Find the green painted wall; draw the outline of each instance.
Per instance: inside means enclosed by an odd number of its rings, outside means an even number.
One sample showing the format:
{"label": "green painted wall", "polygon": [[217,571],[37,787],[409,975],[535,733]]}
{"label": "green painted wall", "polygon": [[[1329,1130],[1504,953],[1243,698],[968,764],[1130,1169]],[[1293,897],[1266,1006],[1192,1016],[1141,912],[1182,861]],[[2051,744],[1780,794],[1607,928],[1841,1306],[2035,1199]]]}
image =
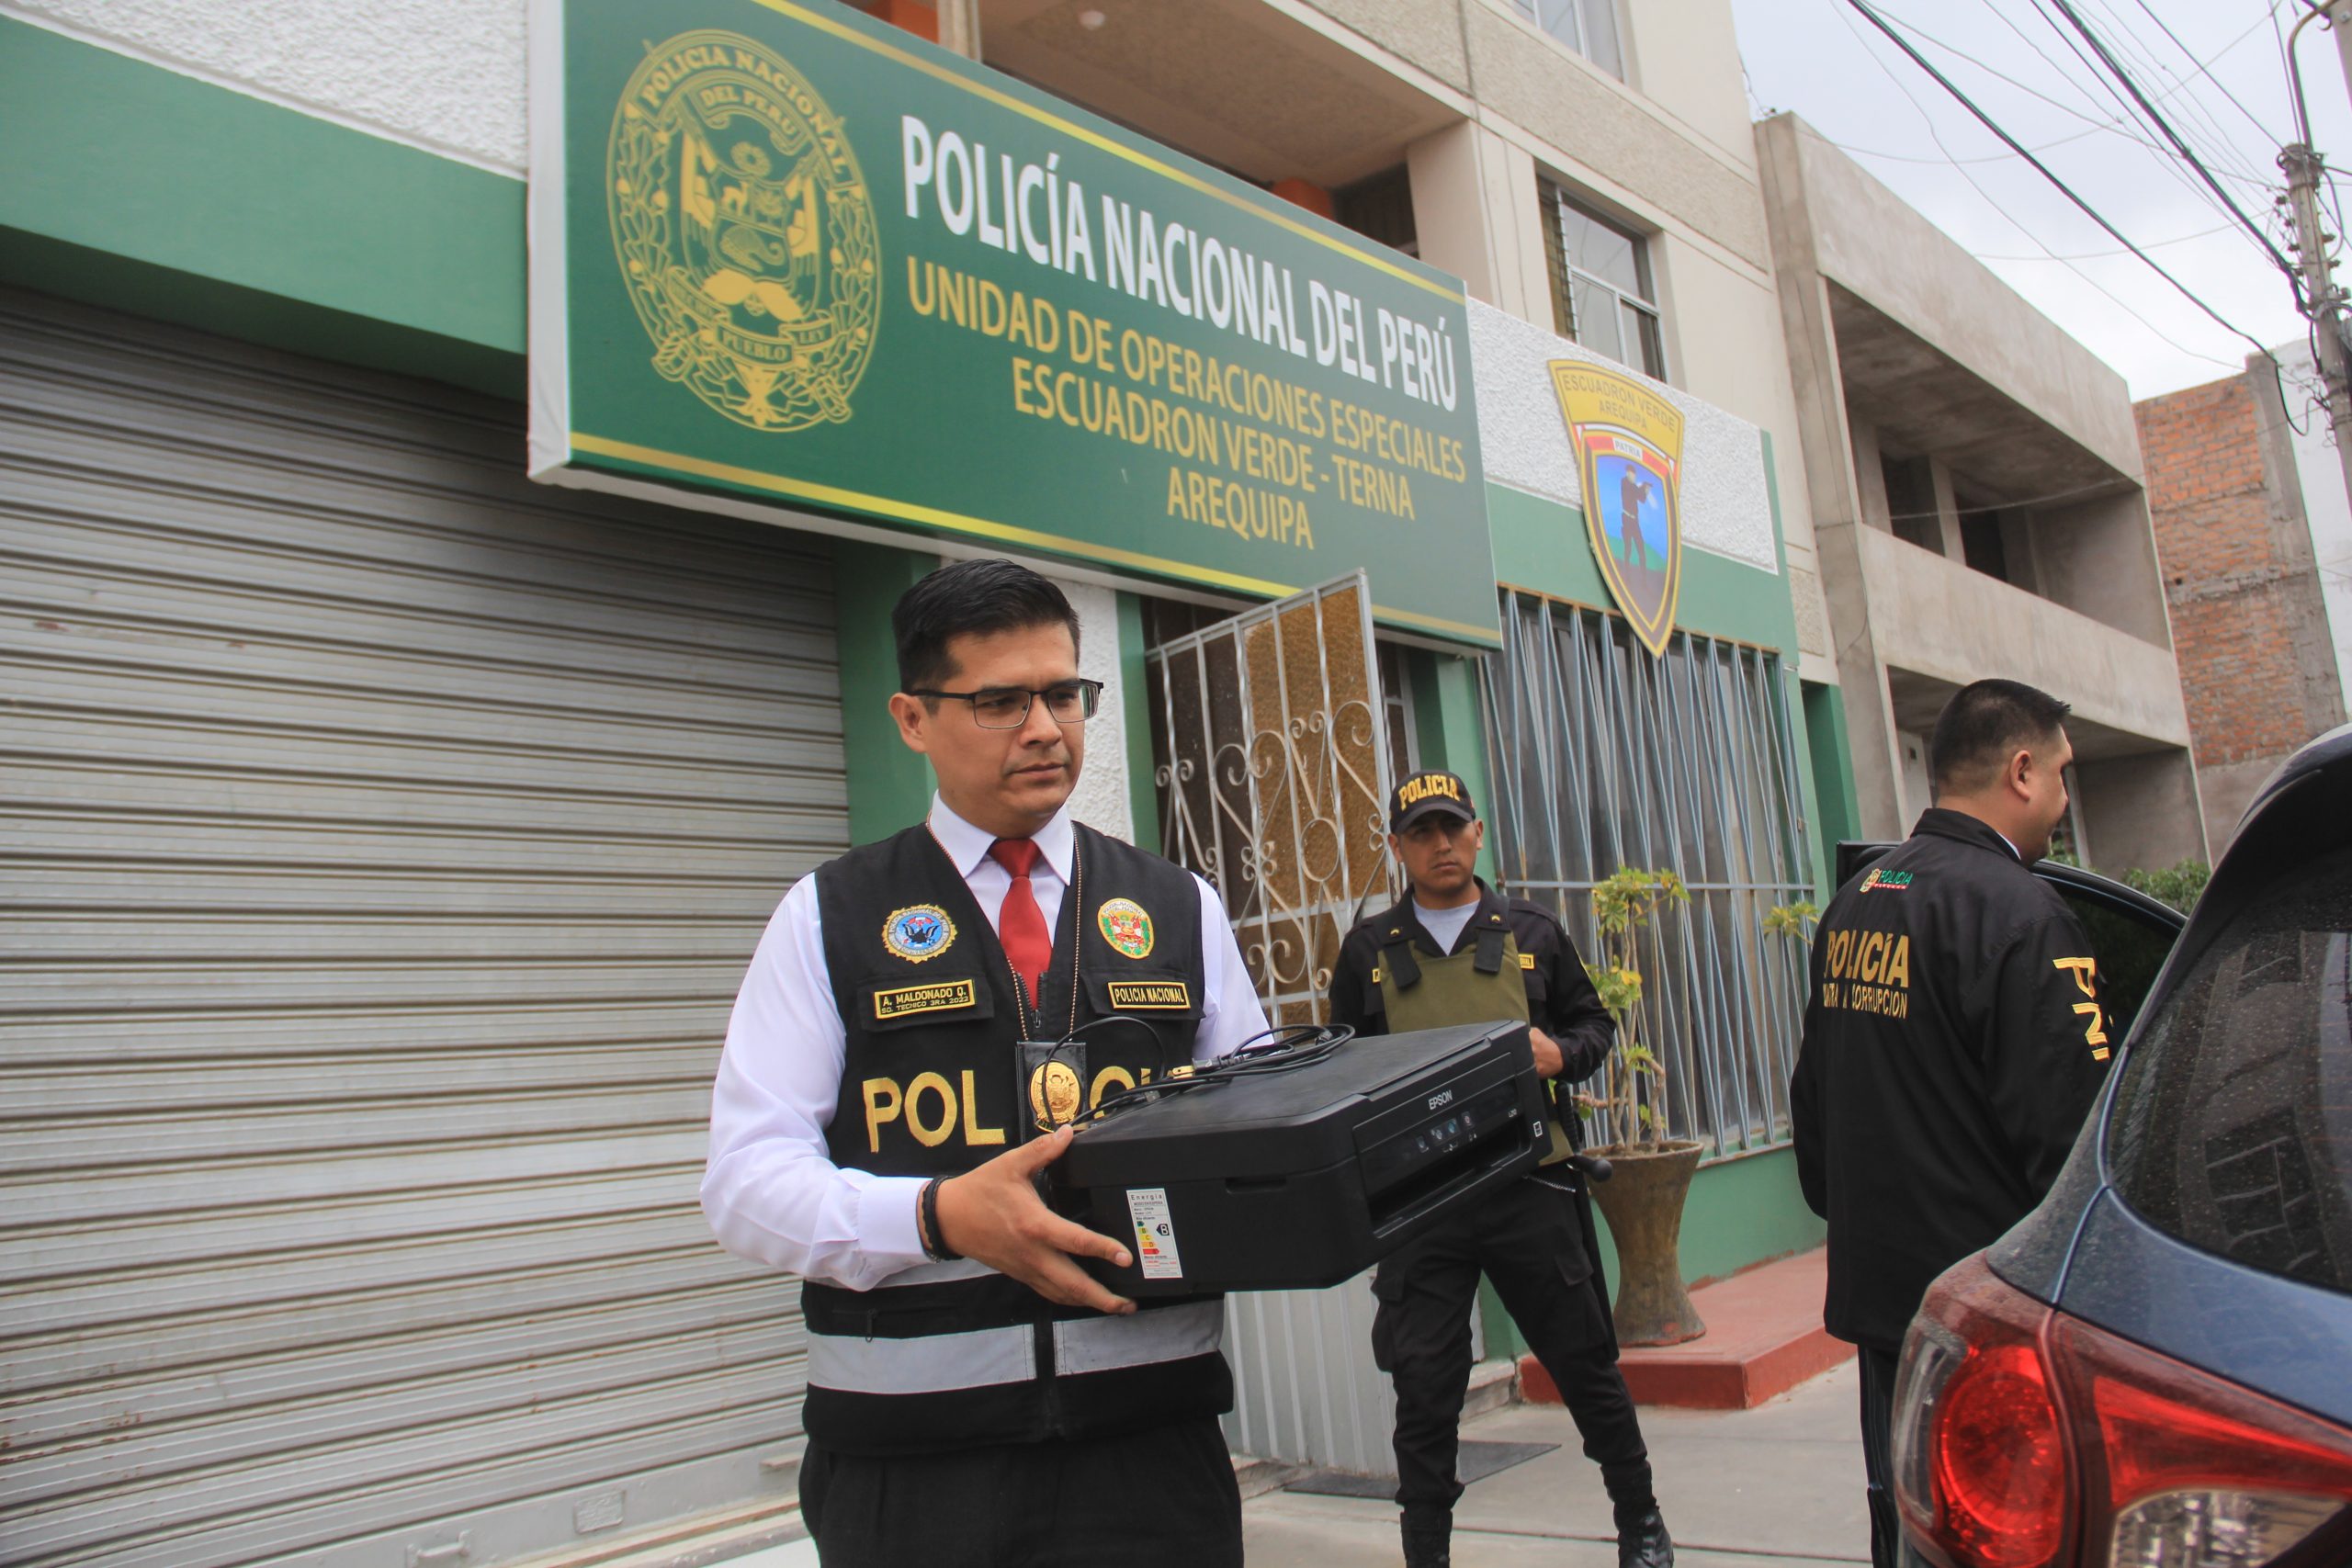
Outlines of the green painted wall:
{"label": "green painted wall", "polygon": [[[1484,717],[1477,664],[1473,658],[1416,649],[1409,652],[1406,667],[1411,686],[1416,748],[1421,768],[1452,771],[1461,776],[1483,816],[1490,809]],[[1482,852],[1476,871],[1491,881],[1495,874],[1494,850],[1490,842]]]}
{"label": "green painted wall", "polygon": [[[1582,513],[1571,506],[1491,483],[1487,499],[1498,578],[1506,583],[1593,606],[1606,606],[1611,602],[1590,549]],[[1685,547],[1676,625],[1682,629],[1736,639],[1793,654],[1797,639],[1787,577]]]}
{"label": "green painted wall", "polygon": [[854,844],[870,843],[925,818],[934,783],[927,761],[902,743],[887,705],[899,684],[890,613],[899,595],[939,565],[935,554],[838,540],[833,545],[837,610],[837,648],[840,662],[851,838]]}
{"label": "green painted wall", "polygon": [[1153,852],[1160,852],[1159,808],[1151,741],[1146,646],[1141,597],[1124,592],[1117,593],[1120,671],[1125,714],[1125,747],[1129,794],[1134,828],[1133,843]]}
{"label": "green painted wall", "polygon": [[[1706,1164],[1696,1172],[1684,1213],[1679,1251],[1683,1278],[1692,1286],[1725,1277],[1757,1264],[1817,1247],[1826,1238],[1826,1224],[1806,1208],[1798,1184],[1793,1152],[1784,1147]],[[1489,1287],[1482,1284],[1481,1301],[1488,1359],[1521,1356],[1527,1347]],[[1607,1224],[1595,1208],[1602,1266],[1613,1295],[1619,1278],[1616,1254]]]}
{"label": "green painted wall", "polygon": [[332,359],[432,377],[519,398],[524,390],[526,242],[524,183],[187,77],[15,20],[0,18],[0,141],[17,152],[0,162],[0,277],[16,284]]}
{"label": "green painted wall", "polygon": [[[1853,777],[1843,700],[1838,687],[1809,682],[1803,684],[1803,698],[1813,773],[1820,783],[1817,840],[1830,854],[1838,840],[1861,837],[1859,806]],[[1826,906],[1829,887],[1826,871],[1815,878],[1825,891],[1820,902]]]}

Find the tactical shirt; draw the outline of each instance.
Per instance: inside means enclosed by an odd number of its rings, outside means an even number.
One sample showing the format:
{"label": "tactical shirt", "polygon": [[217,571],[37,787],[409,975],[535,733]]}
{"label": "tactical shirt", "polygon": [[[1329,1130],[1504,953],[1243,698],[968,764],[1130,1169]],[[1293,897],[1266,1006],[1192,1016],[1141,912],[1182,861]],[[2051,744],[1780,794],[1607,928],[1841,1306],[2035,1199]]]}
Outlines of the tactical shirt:
{"label": "tactical shirt", "polygon": [[[1456,939],[1454,953],[1475,946],[1483,931],[1508,931],[1525,987],[1528,1021],[1551,1037],[1561,1050],[1564,1066],[1555,1081],[1562,1092],[1600,1070],[1614,1041],[1614,1025],[1588,976],[1576,947],[1555,917],[1538,904],[1499,895],[1480,880],[1479,908]],[[1402,930],[1414,951],[1438,958],[1448,955],[1419,921],[1409,897],[1394,908],[1359,923],[1344,939],[1330,983],[1331,1021],[1370,1035],[1388,1032],[1381,977],[1383,946],[1392,931]],[[1577,1123],[1572,1116],[1566,1122],[1573,1134]]]}

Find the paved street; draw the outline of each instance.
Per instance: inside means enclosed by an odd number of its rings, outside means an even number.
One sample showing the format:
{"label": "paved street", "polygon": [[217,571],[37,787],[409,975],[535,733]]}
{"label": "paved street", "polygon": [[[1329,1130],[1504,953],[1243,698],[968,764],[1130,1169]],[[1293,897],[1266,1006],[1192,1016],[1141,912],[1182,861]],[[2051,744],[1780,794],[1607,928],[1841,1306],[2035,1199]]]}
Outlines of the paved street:
{"label": "paved street", "polygon": [[[1867,1533],[1855,1409],[1858,1374],[1850,1361],[1769,1404],[1743,1413],[1645,1408],[1642,1416],[1666,1513],[1685,1568],[1793,1568],[1815,1563],[1867,1562]],[[1582,1458],[1570,1417],[1558,1406],[1510,1405],[1469,1426],[1464,1436],[1489,1441],[1558,1441],[1560,1449],[1473,1484],[1456,1511],[1455,1568],[1611,1568],[1615,1561],[1610,1514],[1596,1468]],[[1277,1492],[1252,1500],[1244,1507],[1250,1568],[1343,1568],[1400,1562],[1395,1506],[1388,1503]]]}
{"label": "paved street", "polygon": [[[1858,1373],[1851,1361],[1762,1406],[1743,1413],[1645,1408],[1642,1416],[1668,1517],[1683,1568],[1804,1568],[1808,1565],[1868,1562],[1867,1533],[1855,1416]],[[1571,1419],[1558,1405],[1511,1405],[1470,1424],[1464,1436],[1487,1441],[1558,1442],[1560,1449],[1473,1484],[1457,1511],[1453,1561],[1458,1568],[1614,1568],[1613,1532],[1597,1470],[1581,1456]],[[1250,1568],[1367,1568],[1401,1562],[1394,1504],[1277,1491],[1245,1505],[1247,1555]],[[728,1568],[808,1568],[817,1558],[803,1540],[739,1559]]]}

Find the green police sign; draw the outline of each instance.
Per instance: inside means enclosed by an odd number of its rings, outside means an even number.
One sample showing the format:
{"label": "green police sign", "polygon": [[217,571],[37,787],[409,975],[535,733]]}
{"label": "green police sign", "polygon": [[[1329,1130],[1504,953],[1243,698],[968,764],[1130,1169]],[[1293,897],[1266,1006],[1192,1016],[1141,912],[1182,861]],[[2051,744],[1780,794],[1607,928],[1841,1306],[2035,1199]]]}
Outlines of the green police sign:
{"label": "green police sign", "polygon": [[1011,547],[1132,576],[1269,597],[1366,565],[1380,622],[1424,636],[1493,644],[1497,614],[1460,284],[1191,160],[827,0],[542,0],[533,17],[532,474],[605,489],[655,486],[691,504],[789,507],[831,527]]}

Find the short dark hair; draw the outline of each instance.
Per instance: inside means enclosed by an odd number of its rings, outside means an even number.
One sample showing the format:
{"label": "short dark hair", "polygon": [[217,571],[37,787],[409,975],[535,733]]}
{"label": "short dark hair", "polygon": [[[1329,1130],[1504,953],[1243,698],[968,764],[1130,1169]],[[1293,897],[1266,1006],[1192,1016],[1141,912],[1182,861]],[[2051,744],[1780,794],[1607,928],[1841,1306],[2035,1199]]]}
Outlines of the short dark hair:
{"label": "short dark hair", "polygon": [[1990,782],[1989,775],[2018,750],[2047,740],[2059,731],[2072,706],[2030,685],[2002,679],[1985,679],[1963,687],[1947,702],[1937,721],[1928,749],[1932,793],[1939,798],[1949,793],[1970,794]]}
{"label": "short dark hair", "polygon": [[952,674],[948,643],[958,636],[993,634],[1053,623],[1068,628],[1075,652],[1080,641],[1080,619],[1060,588],[1033,570],[1007,559],[989,558],[956,561],[926,576],[900,595],[892,615],[901,692],[933,686]]}

